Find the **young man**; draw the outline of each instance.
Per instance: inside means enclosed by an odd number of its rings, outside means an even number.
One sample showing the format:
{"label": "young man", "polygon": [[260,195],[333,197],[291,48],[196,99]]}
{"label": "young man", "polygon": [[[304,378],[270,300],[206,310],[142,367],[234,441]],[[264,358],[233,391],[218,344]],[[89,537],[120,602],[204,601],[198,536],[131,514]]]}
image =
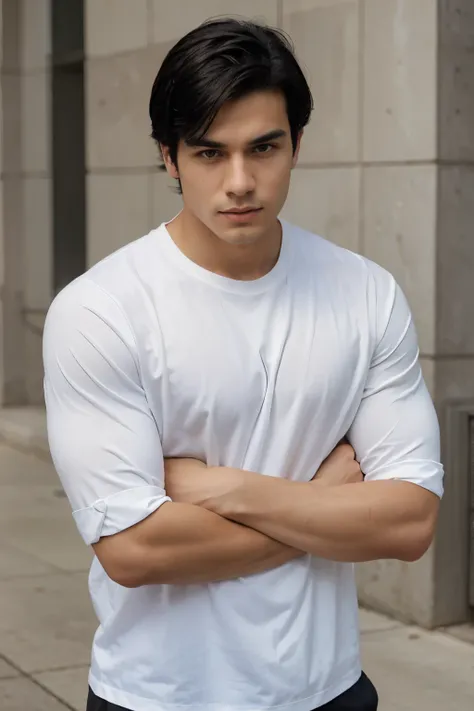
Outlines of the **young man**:
{"label": "young man", "polygon": [[44,340],[45,389],[51,450],[82,538],[96,550],[90,576],[90,591],[100,623],[93,645],[88,710],[177,711],[184,707],[197,711],[351,709],[370,711],[377,708],[377,693],[360,666],[354,562],[388,558],[417,560],[431,543],[442,485],[437,419],[420,371],[415,331],[406,300],[390,274],[370,261],[278,219],[312,106],[310,90],[285,38],[278,31],[246,22],[219,20],[204,24],[183,38],[169,53],[156,78],[149,106],[153,131],[169,174],[179,182],[184,206],[177,218],[113,254],[66,288],[55,300],[48,315]]}

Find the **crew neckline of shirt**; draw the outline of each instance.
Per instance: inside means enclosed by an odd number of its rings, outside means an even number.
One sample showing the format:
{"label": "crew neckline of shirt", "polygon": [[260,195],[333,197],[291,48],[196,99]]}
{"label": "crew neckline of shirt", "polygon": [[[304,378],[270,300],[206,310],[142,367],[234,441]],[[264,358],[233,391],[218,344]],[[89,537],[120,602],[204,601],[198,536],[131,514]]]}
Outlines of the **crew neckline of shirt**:
{"label": "crew neckline of shirt", "polygon": [[279,220],[282,227],[282,241],[278,260],[271,270],[261,277],[253,280],[237,280],[217,274],[199,265],[184,254],[176,244],[168,231],[167,226],[170,222],[162,223],[157,229],[156,233],[160,240],[160,247],[164,250],[166,255],[176,266],[190,275],[212,286],[229,292],[241,294],[256,294],[264,292],[278,284],[287,276],[289,253],[287,226],[283,220]]}

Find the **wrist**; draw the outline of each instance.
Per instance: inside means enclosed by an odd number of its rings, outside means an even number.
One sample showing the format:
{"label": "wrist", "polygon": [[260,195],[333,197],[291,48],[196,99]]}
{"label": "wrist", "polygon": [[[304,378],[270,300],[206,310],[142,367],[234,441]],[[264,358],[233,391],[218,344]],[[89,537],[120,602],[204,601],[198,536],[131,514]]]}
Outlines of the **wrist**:
{"label": "wrist", "polygon": [[[253,472],[224,468],[223,476],[229,475],[228,484],[225,490],[221,490],[221,495],[215,498],[210,504],[214,512],[233,521],[252,527],[255,522],[273,515],[279,516],[279,510],[284,510],[288,505],[289,500],[297,489],[306,489],[309,497],[314,490],[314,484],[290,481],[284,478],[275,477],[258,474]],[[327,487],[319,485],[315,487],[321,491]]]}
{"label": "wrist", "polygon": [[246,494],[253,480],[261,475],[231,467],[218,466],[211,468],[215,474],[222,478],[222,485],[217,492],[204,503],[204,507],[213,512],[225,518],[231,519],[244,508]]}

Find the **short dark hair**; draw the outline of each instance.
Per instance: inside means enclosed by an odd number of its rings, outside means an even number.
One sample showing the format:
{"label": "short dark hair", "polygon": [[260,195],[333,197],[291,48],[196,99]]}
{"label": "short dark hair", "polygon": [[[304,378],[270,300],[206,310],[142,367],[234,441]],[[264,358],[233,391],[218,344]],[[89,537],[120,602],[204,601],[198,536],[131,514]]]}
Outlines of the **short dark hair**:
{"label": "short dark hair", "polygon": [[219,18],[206,21],[183,37],[168,53],[160,68],[153,85],[149,106],[153,140],[169,149],[171,161],[176,165],[179,140],[192,142],[204,136],[218,112],[227,101],[238,99],[255,91],[278,90],[285,96],[293,146],[295,151],[299,134],[309,121],[313,105],[311,92],[302,70],[295,57],[292,43],[283,31],[246,20],[226,18]]}

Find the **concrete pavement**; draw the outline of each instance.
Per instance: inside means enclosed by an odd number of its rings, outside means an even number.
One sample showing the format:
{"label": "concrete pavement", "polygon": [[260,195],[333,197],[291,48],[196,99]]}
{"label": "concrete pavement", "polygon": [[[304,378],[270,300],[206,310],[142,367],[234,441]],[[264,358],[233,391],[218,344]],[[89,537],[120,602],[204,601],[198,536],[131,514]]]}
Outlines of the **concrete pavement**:
{"label": "concrete pavement", "polygon": [[[79,538],[57,477],[47,457],[17,450],[1,443],[0,448],[0,711],[84,711],[87,688],[87,676],[91,642],[96,623],[87,590],[87,577],[91,554]],[[361,611],[362,642],[365,668],[378,688],[381,700],[380,711],[471,711],[474,707],[474,646],[449,636],[405,626],[371,612]]]}

